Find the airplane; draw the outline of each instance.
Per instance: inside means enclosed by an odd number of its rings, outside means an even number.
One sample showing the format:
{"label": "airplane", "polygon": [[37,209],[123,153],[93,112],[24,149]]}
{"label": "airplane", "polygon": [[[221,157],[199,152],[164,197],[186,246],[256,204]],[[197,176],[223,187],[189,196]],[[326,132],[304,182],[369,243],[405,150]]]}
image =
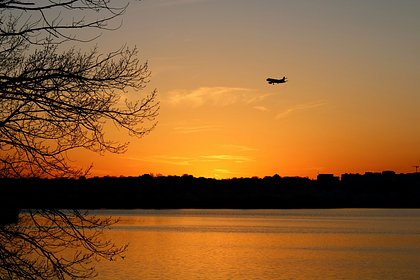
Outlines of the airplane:
{"label": "airplane", "polygon": [[286,77],[284,77],[281,79],[267,78],[266,81],[270,84],[278,84],[287,82],[287,81]]}

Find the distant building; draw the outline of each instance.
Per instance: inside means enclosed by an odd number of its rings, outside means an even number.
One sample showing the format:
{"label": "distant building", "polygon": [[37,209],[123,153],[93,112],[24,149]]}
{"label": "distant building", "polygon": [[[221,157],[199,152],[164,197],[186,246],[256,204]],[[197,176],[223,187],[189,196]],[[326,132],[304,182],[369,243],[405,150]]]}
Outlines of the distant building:
{"label": "distant building", "polygon": [[320,186],[334,186],[339,184],[340,180],[338,176],[334,176],[334,174],[318,174],[317,177],[317,181]]}
{"label": "distant building", "polygon": [[363,182],[364,178],[363,175],[357,173],[355,174],[350,173],[346,173],[341,175],[341,183],[345,186],[353,185],[354,186],[360,186],[364,181]]}

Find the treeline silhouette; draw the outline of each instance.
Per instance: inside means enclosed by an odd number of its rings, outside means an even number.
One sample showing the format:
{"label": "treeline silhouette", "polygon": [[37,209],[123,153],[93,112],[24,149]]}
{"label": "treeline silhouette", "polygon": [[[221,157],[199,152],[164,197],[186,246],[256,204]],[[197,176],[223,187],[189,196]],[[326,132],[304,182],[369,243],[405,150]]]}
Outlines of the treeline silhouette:
{"label": "treeline silhouette", "polygon": [[137,177],[101,177],[73,179],[41,179],[37,178],[19,179],[0,179],[0,186],[1,208],[6,209],[37,209],[41,208],[82,209],[129,209],[133,208],[146,209],[195,208],[279,209],[296,208],[420,208],[420,173],[399,174],[389,171],[380,173],[350,174],[342,174],[341,178],[328,174],[319,174],[316,180],[299,177],[282,177],[277,175],[260,178],[236,178],[219,180],[201,177],[197,178],[190,175],[176,176],[155,176],[147,174]]}

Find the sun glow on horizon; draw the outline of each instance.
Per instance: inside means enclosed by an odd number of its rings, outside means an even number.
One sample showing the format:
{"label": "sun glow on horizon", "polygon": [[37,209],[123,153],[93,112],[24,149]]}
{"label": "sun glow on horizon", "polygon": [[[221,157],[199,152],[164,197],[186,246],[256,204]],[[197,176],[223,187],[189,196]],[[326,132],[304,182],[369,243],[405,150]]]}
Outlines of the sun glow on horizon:
{"label": "sun glow on horizon", "polygon": [[[144,58],[148,60],[152,71],[151,84],[144,90],[158,89],[161,108],[156,129],[142,139],[119,136],[120,131],[110,131],[111,136],[120,137],[131,142],[126,154],[100,156],[78,152],[72,153],[77,164],[85,165],[94,162],[93,175],[135,176],[148,173],[171,175],[191,174],[195,176],[222,178],[282,175],[314,178],[319,173],[363,173],[367,171],[394,170],[398,172],[413,172],[413,166],[420,163],[420,131],[416,128],[420,122],[419,95],[420,90],[419,19],[420,3],[409,1],[382,1],[378,11],[376,1],[354,2],[272,1],[245,1],[234,0],[229,2],[211,1],[166,1],[144,1],[139,5],[131,5],[120,33],[100,38],[109,48],[120,41],[138,45]],[[264,80],[269,76],[289,78],[286,84],[270,85]]]}

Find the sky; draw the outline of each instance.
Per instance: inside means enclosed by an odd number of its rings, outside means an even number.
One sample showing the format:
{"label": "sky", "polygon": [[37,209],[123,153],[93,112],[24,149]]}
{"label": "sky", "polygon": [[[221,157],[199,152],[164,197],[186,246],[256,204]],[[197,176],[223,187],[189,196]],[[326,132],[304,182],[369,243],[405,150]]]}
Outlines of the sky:
{"label": "sky", "polygon": [[[149,173],[167,175],[190,174],[199,177],[225,178],[280,175],[315,178],[318,173],[359,173],[392,170],[405,173],[415,171],[414,165],[420,165],[420,1],[414,0],[391,1],[387,0],[257,0],[145,0],[130,3],[119,30],[105,33],[95,42],[104,50],[117,48],[124,44],[139,47],[140,59],[148,62],[152,75],[143,95],[157,88],[160,104],[160,113],[157,127],[145,138],[130,138],[121,131],[110,131],[109,136],[131,142],[127,153],[98,155],[85,151],[77,151],[71,155],[75,164],[85,166],[93,163],[92,175],[135,176]],[[278,78],[288,77],[288,83],[271,86],[264,80],[269,77]]]}

